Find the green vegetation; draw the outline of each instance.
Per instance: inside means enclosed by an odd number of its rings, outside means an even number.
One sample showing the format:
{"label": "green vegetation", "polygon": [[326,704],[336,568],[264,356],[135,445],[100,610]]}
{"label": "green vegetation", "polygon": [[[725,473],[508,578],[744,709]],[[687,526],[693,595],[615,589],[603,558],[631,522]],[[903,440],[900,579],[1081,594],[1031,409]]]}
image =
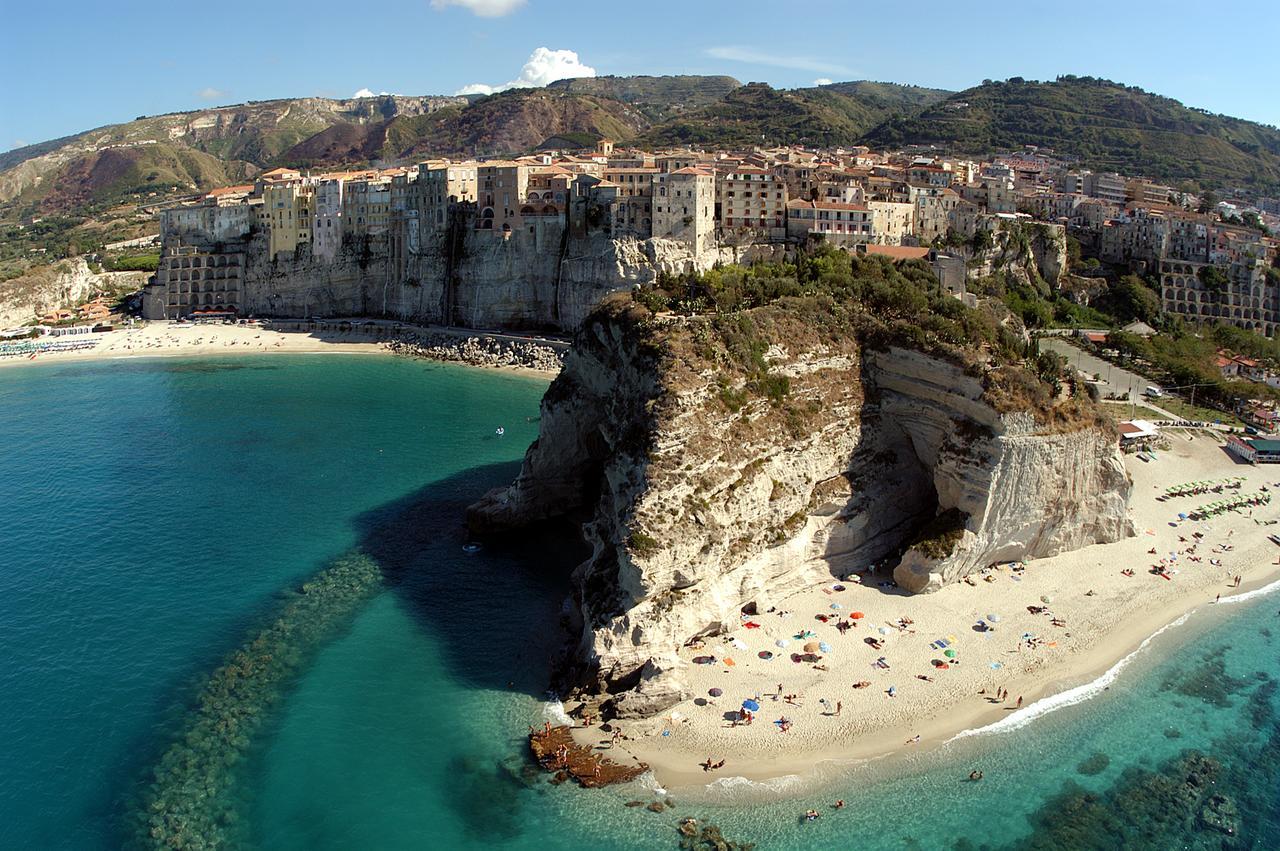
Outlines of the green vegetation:
{"label": "green vegetation", "polygon": [[851,255],[822,244],[787,263],[718,267],[703,273],[662,275],[654,285],[637,289],[632,299],[652,313],[671,312],[688,318],[688,358],[694,358],[717,371],[720,401],[728,411],[738,412],[752,397],[768,401],[798,433],[813,412],[790,398],[791,386],[786,376],[773,372],[768,353],[774,344],[812,348],[844,345],[854,338],[872,349],[900,346],[939,356],[984,379],[987,398],[999,411],[1032,410],[1046,423],[1068,427],[1084,419],[1093,421],[1098,413],[1090,401],[1063,390],[1075,388],[1060,362],[1044,356],[1027,364],[1028,349],[999,305],[972,309],[943,292],[928,266],[919,260],[896,264],[884,257]]}
{"label": "green vegetation", "polygon": [[631,533],[628,539],[628,545],[631,552],[636,555],[642,557],[653,554],[660,548],[659,542],[651,536],[637,529]]}
{"label": "green vegetation", "polygon": [[892,115],[914,110],[939,100],[946,95],[944,91],[881,83],[848,83],[805,89],[779,90],[762,83],[752,83],[735,89],[716,102],[685,112],[677,118],[651,128],[640,136],[638,143],[659,146],[687,144],[722,145],[785,144],[799,143],[828,146],[852,143],[872,128]]}
{"label": "green vegetation", "polygon": [[1036,145],[1080,159],[1083,166],[1205,186],[1245,185],[1274,188],[1280,186],[1280,129],[1189,108],[1174,100],[1106,80],[1087,77],[1064,76],[1053,82],[1036,82],[1013,78],[1004,82],[992,82],[958,93],[916,115],[892,117],[867,135],[865,142],[874,146],[895,147],[910,144],[939,144],[958,151],[981,154]]}
{"label": "green vegetation", "polygon": [[1050,289],[1042,280],[1024,281],[1008,270],[984,277],[971,280],[967,287],[969,292],[999,300],[1030,329],[1057,327],[1092,328],[1115,326],[1115,318],[1092,307],[1081,305]]}
{"label": "green vegetation", "polygon": [[108,271],[142,271],[153,272],[158,269],[160,257],[158,252],[126,256],[115,258],[107,258],[104,262]]}
{"label": "green vegetation", "polygon": [[910,549],[914,549],[930,559],[939,560],[949,557],[954,551],[955,547],[961,540],[966,527],[967,515],[957,508],[951,508],[937,515],[922,527],[908,545]]}
{"label": "green vegetation", "polygon": [[[1120,353],[1121,361],[1139,361],[1150,366],[1142,371],[1153,374],[1165,387],[1185,387],[1196,385],[1196,397],[1208,403],[1220,405],[1229,410],[1239,403],[1249,399],[1264,398],[1280,399],[1280,392],[1269,386],[1248,381],[1225,379],[1216,364],[1217,350],[1223,348],[1253,357],[1274,368],[1280,368],[1280,343],[1231,326],[1217,325],[1207,329],[1202,337],[1179,329],[1147,338],[1121,332],[1111,332],[1106,345]],[[1224,415],[1202,408],[1194,412],[1187,407],[1186,415],[1199,419],[1219,419]],[[1179,402],[1175,399],[1159,404],[1173,411]]]}
{"label": "green vegetation", "polygon": [[706,76],[686,75],[654,77],[656,76],[605,76],[564,79],[549,84],[547,88],[577,95],[588,95],[616,100],[633,106],[650,122],[658,123],[682,112],[706,106],[723,98],[741,85],[738,80],[727,76]]}

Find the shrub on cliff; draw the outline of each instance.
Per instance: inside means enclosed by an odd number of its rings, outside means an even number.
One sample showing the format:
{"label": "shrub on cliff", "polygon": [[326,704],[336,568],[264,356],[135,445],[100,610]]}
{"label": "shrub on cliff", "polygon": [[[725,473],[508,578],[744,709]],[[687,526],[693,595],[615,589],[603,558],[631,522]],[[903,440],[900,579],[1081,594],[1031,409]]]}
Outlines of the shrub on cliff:
{"label": "shrub on cliff", "polygon": [[[1047,415],[1059,403],[1064,377],[1052,364],[1025,363],[1028,352],[1019,335],[1021,328],[1002,306],[983,303],[975,310],[947,294],[923,261],[894,262],[885,257],[850,254],[827,245],[817,245],[788,262],[718,267],[707,271],[660,275],[653,285],[638,288],[632,295],[631,307],[649,317],[655,314],[683,317],[686,321],[667,325],[691,329],[689,351],[667,352],[677,357],[694,358],[719,371],[721,402],[733,413],[745,404],[744,393],[768,399],[773,406],[782,407],[791,389],[785,377],[771,373],[767,353],[774,344],[793,351],[858,342],[862,346],[882,349],[894,346],[917,350],[946,360],[986,380],[991,402],[1001,411],[1030,410],[1043,421],[1063,425],[1062,413]],[[1091,419],[1088,400],[1074,407],[1068,420]],[[659,332],[667,343],[680,347],[673,330]],[[647,328],[662,329],[664,322],[649,323]],[[1027,313],[1015,304],[1014,315]]]}

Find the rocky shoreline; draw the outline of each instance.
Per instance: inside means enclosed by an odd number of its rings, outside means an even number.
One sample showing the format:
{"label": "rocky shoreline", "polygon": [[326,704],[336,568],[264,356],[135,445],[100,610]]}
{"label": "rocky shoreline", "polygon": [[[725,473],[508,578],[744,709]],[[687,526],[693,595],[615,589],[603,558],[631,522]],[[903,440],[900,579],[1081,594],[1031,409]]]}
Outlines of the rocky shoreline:
{"label": "rocky shoreline", "polygon": [[559,373],[568,350],[567,345],[558,345],[552,342],[529,339],[510,339],[486,335],[462,336],[441,332],[424,332],[406,333],[386,344],[387,348],[397,354],[476,366],[499,367],[515,367],[551,373]]}

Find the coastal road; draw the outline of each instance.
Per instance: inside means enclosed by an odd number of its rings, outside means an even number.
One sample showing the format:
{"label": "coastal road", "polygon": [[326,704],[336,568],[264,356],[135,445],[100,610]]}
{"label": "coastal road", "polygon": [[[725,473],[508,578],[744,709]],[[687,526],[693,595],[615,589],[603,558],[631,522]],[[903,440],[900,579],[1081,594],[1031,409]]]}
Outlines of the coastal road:
{"label": "coastal road", "polygon": [[1061,337],[1038,337],[1040,349],[1053,351],[1065,357],[1073,368],[1092,376],[1096,374],[1101,377],[1101,390],[1104,395],[1126,396],[1131,395],[1142,396],[1146,388],[1152,384],[1151,380],[1108,362],[1071,344]]}

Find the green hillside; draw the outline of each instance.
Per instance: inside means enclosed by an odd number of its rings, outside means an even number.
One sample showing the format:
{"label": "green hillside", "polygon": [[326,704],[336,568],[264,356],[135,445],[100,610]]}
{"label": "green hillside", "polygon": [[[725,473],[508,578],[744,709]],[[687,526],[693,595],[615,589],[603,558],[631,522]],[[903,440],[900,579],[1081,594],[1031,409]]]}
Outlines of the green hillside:
{"label": "green hillside", "polygon": [[893,114],[914,110],[944,98],[947,92],[890,84],[849,83],[793,90],[779,90],[762,83],[751,83],[734,90],[717,102],[692,111],[652,128],[639,138],[642,143],[662,146],[688,144],[707,145],[736,145],[769,144],[849,145]]}
{"label": "green hillside", "polygon": [[140,118],[0,154],[0,216],[66,211],[140,196],[180,194],[240,180],[257,170],[282,165],[309,167],[378,165],[443,156],[498,156],[602,138],[652,147],[691,145],[710,147],[768,144],[848,145],[861,143],[882,149],[923,143],[978,155],[1038,144],[1090,167],[1209,187],[1280,188],[1280,130],[1186,107],[1176,101],[1103,80],[1068,77],[1049,83],[1011,81],[981,85],[960,93],[882,82],[850,81],[788,91],[717,75],[572,78],[538,89],[519,89],[481,97],[384,96],[342,100],[303,98],[265,101]]}
{"label": "green hillside", "polygon": [[238,182],[258,172],[257,166],[240,161],[223,161],[209,154],[175,143],[156,143],[106,149],[71,159],[39,184],[26,190],[17,200],[18,206],[28,206],[44,213],[102,208],[127,200],[142,201],[151,193],[182,194],[208,190]]}
{"label": "green hillside", "polygon": [[1203,186],[1250,186],[1258,188],[1280,186],[1280,131],[1260,124],[1189,108],[1174,100],[1098,78],[1063,77],[1054,82],[1028,82],[1018,78],[983,85],[955,94],[915,115],[892,117],[866,135],[865,143],[879,147],[896,147],[911,144],[934,144],[961,152],[983,154],[1035,145],[1053,149],[1058,155],[1078,158],[1084,166],[1177,182],[1188,181]]}
{"label": "green hillside", "polygon": [[737,79],[727,76],[707,76],[680,75],[676,76],[607,76],[565,79],[551,83],[546,88],[574,94],[589,95],[617,100],[635,107],[649,123],[659,123],[685,112],[706,106],[720,100],[742,85]]}

